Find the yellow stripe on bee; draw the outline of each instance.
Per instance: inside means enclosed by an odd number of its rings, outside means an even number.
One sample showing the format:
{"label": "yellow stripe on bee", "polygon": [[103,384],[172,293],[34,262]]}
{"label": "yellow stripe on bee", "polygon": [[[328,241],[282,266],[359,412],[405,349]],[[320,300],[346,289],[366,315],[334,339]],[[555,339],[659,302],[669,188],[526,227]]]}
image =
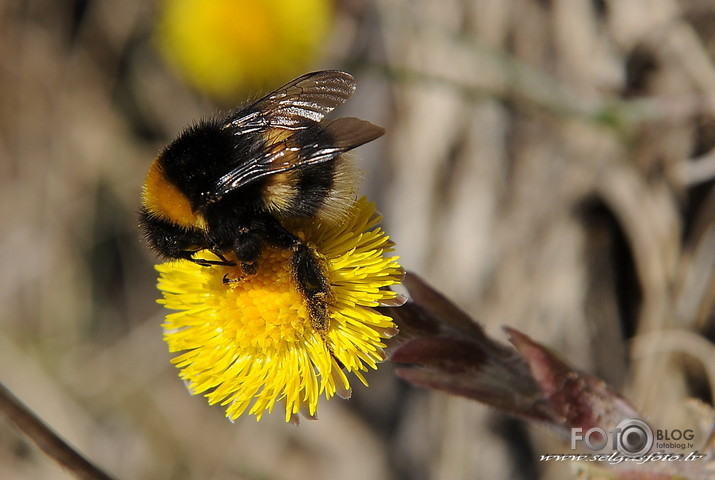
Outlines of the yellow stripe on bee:
{"label": "yellow stripe on bee", "polygon": [[264,204],[268,210],[274,213],[283,214],[287,213],[293,205],[299,194],[297,183],[299,178],[296,171],[293,170],[276,174],[267,177],[265,186],[263,190],[263,198]]}
{"label": "yellow stripe on bee", "polygon": [[180,226],[205,230],[207,226],[204,218],[199,214],[195,213],[188,198],[172,183],[166,179],[162,167],[157,157],[152,164],[147,174],[143,189],[142,199],[145,207],[149,213],[162,219],[170,221]]}

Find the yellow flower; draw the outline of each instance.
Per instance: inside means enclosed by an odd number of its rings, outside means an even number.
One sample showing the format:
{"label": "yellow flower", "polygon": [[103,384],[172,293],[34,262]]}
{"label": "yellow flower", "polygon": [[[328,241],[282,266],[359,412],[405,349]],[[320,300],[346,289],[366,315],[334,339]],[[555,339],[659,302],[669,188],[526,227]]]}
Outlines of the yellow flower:
{"label": "yellow flower", "polygon": [[[193,394],[204,393],[210,404],[226,405],[226,415],[234,420],[247,410],[259,419],[265,411],[271,412],[279,400],[285,404],[285,419],[290,422],[299,412],[310,418],[316,416],[318,397],[349,396],[350,383],[346,372],[351,373],[367,386],[363,373],[385,359],[382,340],[397,332],[391,318],[378,313],[373,307],[394,301],[397,293],[386,288],[401,282],[402,270],[395,257],[386,256],[393,244],[377,225],[380,220],[373,204],[362,198],[355,203],[347,221],[337,228],[314,223],[294,232],[315,251],[323,263],[331,288],[329,304],[330,324],[326,333],[312,329],[305,301],[297,289],[291,273],[290,252],[268,247],[262,256],[257,273],[243,276],[239,267],[214,266],[204,267],[185,260],[168,262],[157,266],[160,276],[158,286],[164,297],[160,303],[177,312],[167,315],[164,327],[166,341],[171,352],[184,352],[172,360]],[[209,252],[203,258],[213,258]]]}
{"label": "yellow flower", "polygon": [[324,0],[165,0],[160,11],[157,26],[157,37],[159,49],[169,62],[187,81],[200,90],[221,100],[230,101],[246,91],[259,91],[293,77],[307,69],[317,56],[328,35],[332,14],[332,2]]}

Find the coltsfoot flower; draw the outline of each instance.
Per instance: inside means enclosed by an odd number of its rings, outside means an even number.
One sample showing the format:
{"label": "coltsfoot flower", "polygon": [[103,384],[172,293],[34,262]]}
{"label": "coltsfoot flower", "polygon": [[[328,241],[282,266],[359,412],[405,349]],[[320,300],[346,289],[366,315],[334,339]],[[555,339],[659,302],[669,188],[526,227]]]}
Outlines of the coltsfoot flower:
{"label": "coltsfoot flower", "polygon": [[329,33],[333,15],[332,1],[324,0],[263,0],[259,1],[241,0],[165,0],[161,5],[157,26],[157,37],[159,50],[173,67],[193,86],[216,99],[230,103],[247,91],[261,90],[286,78],[291,78],[311,65],[319,55]]}
{"label": "coltsfoot flower", "polygon": [[[363,373],[385,359],[383,340],[397,333],[391,318],[377,312],[374,307],[398,302],[396,293],[387,287],[400,283],[403,272],[395,256],[387,256],[393,245],[378,223],[380,219],[373,204],[362,198],[355,203],[346,222],[338,227],[319,224],[305,225],[293,232],[314,249],[323,264],[331,289],[327,304],[331,323],[326,331],[319,332],[312,327],[305,300],[297,290],[290,263],[290,252],[267,247],[260,260],[258,271],[251,275],[243,274],[239,266],[201,266],[186,260],[167,262],[156,267],[160,274],[158,285],[164,296],[159,302],[175,312],[167,315],[164,325],[166,341],[171,352],[183,352],[172,360],[193,394],[204,394],[210,403],[225,406],[227,418],[235,419],[246,411],[260,419],[263,413],[272,411],[279,402],[285,405],[285,421],[296,420],[299,412],[309,418],[315,418],[319,396],[350,396],[350,373],[367,385]],[[207,251],[203,258],[214,258]]]}

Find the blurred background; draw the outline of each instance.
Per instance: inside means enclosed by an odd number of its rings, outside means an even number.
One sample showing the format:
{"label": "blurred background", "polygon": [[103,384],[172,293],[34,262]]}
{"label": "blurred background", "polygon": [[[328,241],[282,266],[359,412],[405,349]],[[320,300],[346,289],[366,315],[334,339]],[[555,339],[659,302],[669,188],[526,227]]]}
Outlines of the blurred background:
{"label": "blurred background", "polygon": [[[391,364],[367,375],[372,387],[355,386],[352,400],[321,402],[319,421],[286,426],[281,414],[228,422],[222,410],[186,393],[163,342],[152,255],[138,239],[136,215],[144,174],[158,150],[193,120],[247,101],[305,72],[323,68],[344,68],[356,76],[359,90],[339,114],[358,116],[387,127],[386,136],[357,150],[365,177],[361,190],[377,203],[405,267],[418,273],[480,321],[495,338],[505,340],[501,325],[513,326],[554,349],[574,366],[602,377],[627,396],[654,426],[696,429],[700,443],[713,425],[715,258],[715,6],[708,0],[329,0],[252,2],[239,0],[1,0],[0,15],[0,379],[76,447],[120,479],[492,479],[575,478],[572,466],[538,463],[538,454],[564,452],[569,447],[547,430],[525,424],[466,400],[412,388],[396,378]],[[61,479],[70,477],[4,421],[0,425],[0,478]]]}

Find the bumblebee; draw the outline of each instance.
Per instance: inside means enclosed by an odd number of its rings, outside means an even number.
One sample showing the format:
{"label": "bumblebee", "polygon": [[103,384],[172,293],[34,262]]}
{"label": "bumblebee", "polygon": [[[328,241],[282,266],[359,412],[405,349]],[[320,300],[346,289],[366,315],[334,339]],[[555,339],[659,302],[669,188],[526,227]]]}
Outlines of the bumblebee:
{"label": "bumblebee", "polygon": [[[325,116],[348,99],[355,91],[355,80],[350,74],[340,71],[320,71],[301,76],[258,100],[225,116],[203,120],[189,127],[159,153],[149,169],[144,183],[139,221],[140,227],[150,247],[164,259],[186,259],[205,266],[239,264],[246,275],[256,273],[264,248],[271,246],[290,251],[292,273],[298,290],[306,301],[313,328],[325,333],[329,323],[326,303],[331,287],[313,250],[286,227],[296,221],[316,221],[338,224],[356,197],[356,170],[350,158],[343,153],[382,136],[384,129],[364,120],[352,117],[327,120]],[[218,260],[209,260],[194,257],[199,250],[210,250]]]}

